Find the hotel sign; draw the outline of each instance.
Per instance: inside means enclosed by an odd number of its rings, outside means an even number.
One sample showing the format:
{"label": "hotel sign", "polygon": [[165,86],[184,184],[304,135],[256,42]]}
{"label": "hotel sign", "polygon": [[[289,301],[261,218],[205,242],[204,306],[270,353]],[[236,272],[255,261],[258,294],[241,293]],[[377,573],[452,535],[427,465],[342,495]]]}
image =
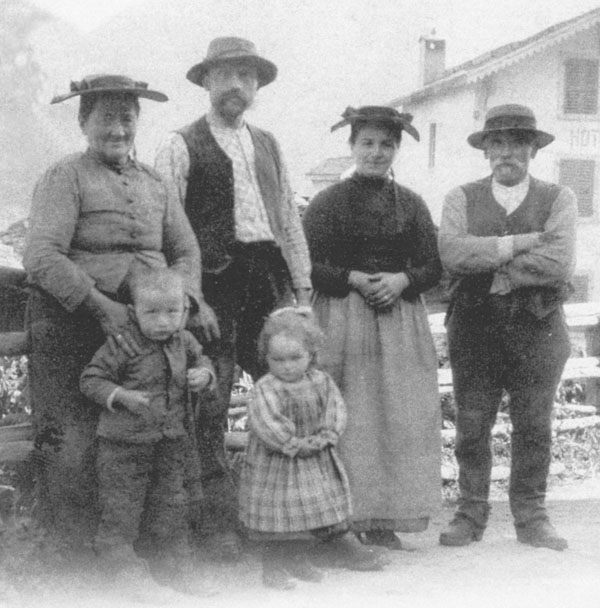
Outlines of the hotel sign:
{"label": "hotel sign", "polygon": [[582,153],[600,150],[600,127],[588,125],[582,126],[575,126],[575,125],[567,130],[566,137],[564,137],[563,142],[568,145],[573,152],[582,152]]}

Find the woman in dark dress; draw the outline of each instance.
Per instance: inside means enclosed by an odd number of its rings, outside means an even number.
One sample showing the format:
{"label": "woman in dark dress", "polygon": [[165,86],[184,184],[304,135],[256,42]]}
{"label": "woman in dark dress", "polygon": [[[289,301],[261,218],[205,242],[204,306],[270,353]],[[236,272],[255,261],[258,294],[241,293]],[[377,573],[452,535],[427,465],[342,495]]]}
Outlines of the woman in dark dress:
{"label": "woman in dark dress", "polygon": [[339,385],[348,407],[348,428],[340,443],[340,453],[347,466],[354,505],[353,526],[363,542],[400,550],[403,545],[394,532],[420,532],[427,528],[430,515],[439,505],[441,494],[440,465],[440,429],[436,355],[421,294],[439,281],[441,272],[434,228],[427,206],[418,195],[395,182],[391,170],[404,130],[418,140],[418,133],[411,123],[412,117],[388,107],[368,106],[357,109],[348,108],[335,128],[351,124],[350,147],[357,167],[353,175],[315,195],[304,215],[304,224],[313,265],[312,278],[315,293],[314,310],[327,338],[321,363]]}

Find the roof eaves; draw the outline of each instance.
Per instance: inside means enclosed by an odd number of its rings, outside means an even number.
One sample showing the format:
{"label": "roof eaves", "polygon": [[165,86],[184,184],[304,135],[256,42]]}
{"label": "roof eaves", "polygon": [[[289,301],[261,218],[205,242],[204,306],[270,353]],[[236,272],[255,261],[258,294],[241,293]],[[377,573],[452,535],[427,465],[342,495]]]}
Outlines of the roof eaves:
{"label": "roof eaves", "polygon": [[389,104],[392,108],[422,101],[448,90],[460,87],[467,84],[467,73],[463,71],[459,73],[453,73],[449,76],[435,81],[425,87],[407,95],[393,99]]}
{"label": "roof eaves", "polygon": [[572,24],[572,26],[559,31],[549,33],[546,39],[540,41],[539,39],[533,40],[528,44],[520,45],[515,49],[485,62],[478,67],[467,70],[467,83],[472,83],[534,55],[540,53],[574,35],[591,28],[600,23],[600,15],[584,23]]}
{"label": "roof eaves", "polygon": [[443,91],[460,86],[471,84],[505,68],[521,61],[558,43],[575,34],[590,28],[600,23],[600,7],[568,20],[558,23],[523,40],[512,42],[492,50],[464,63],[447,70],[441,78],[414,92],[391,101],[389,105],[395,107],[424,100]]}

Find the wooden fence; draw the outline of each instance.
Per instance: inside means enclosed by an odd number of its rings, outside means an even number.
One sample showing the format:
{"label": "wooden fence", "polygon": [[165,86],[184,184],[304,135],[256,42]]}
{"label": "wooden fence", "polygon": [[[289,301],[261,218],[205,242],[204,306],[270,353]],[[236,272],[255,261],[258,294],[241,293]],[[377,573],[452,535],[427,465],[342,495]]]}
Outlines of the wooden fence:
{"label": "wooden fence", "polygon": [[[562,418],[558,416],[554,423],[555,432],[569,432],[577,429],[600,426],[600,316],[600,303],[586,303],[565,305],[565,313],[575,354],[567,361],[562,380],[576,380],[585,385],[586,406],[564,406],[577,417]],[[32,429],[30,423],[0,427],[0,462],[16,462],[24,460],[32,449]],[[225,436],[226,448],[236,451],[243,449],[247,441],[247,433],[239,431],[228,431]],[[438,383],[440,394],[452,392],[452,380],[451,369],[438,369]],[[230,412],[235,418],[245,414],[245,395],[233,395]],[[445,334],[443,320],[444,314],[430,314],[430,325],[433,335],[440,336]],[[497,434],[507,434],[511,431],[509,423],[500,419],[493,432]],[[453,442],[455,429],[442,429],[442,443],[446,445]],[[18,341],[14,335],[12,339]]]}

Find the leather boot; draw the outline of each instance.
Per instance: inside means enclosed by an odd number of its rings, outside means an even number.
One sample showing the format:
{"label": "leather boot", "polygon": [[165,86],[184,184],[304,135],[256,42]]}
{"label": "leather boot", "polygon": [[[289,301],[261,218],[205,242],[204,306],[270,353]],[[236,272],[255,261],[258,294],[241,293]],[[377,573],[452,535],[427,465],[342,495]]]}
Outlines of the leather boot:
{"label": "leather boot", "polygon": [[484,529],[478,527],[467,518],[456,514],[453,519],[440,534],[439,539],[440,544],[446,546],[465,546],[469,544],[473,541],[480,541],[483,536]]}
{"label": "leather boot", "polygon": [[537,547],[547,548],[558,551],[568,548],[568,544],[567,540],[560,536],[550,522],[546,520],[538,520],[534,521],[515,525],[517,536],[517,540],[522,543]]}

